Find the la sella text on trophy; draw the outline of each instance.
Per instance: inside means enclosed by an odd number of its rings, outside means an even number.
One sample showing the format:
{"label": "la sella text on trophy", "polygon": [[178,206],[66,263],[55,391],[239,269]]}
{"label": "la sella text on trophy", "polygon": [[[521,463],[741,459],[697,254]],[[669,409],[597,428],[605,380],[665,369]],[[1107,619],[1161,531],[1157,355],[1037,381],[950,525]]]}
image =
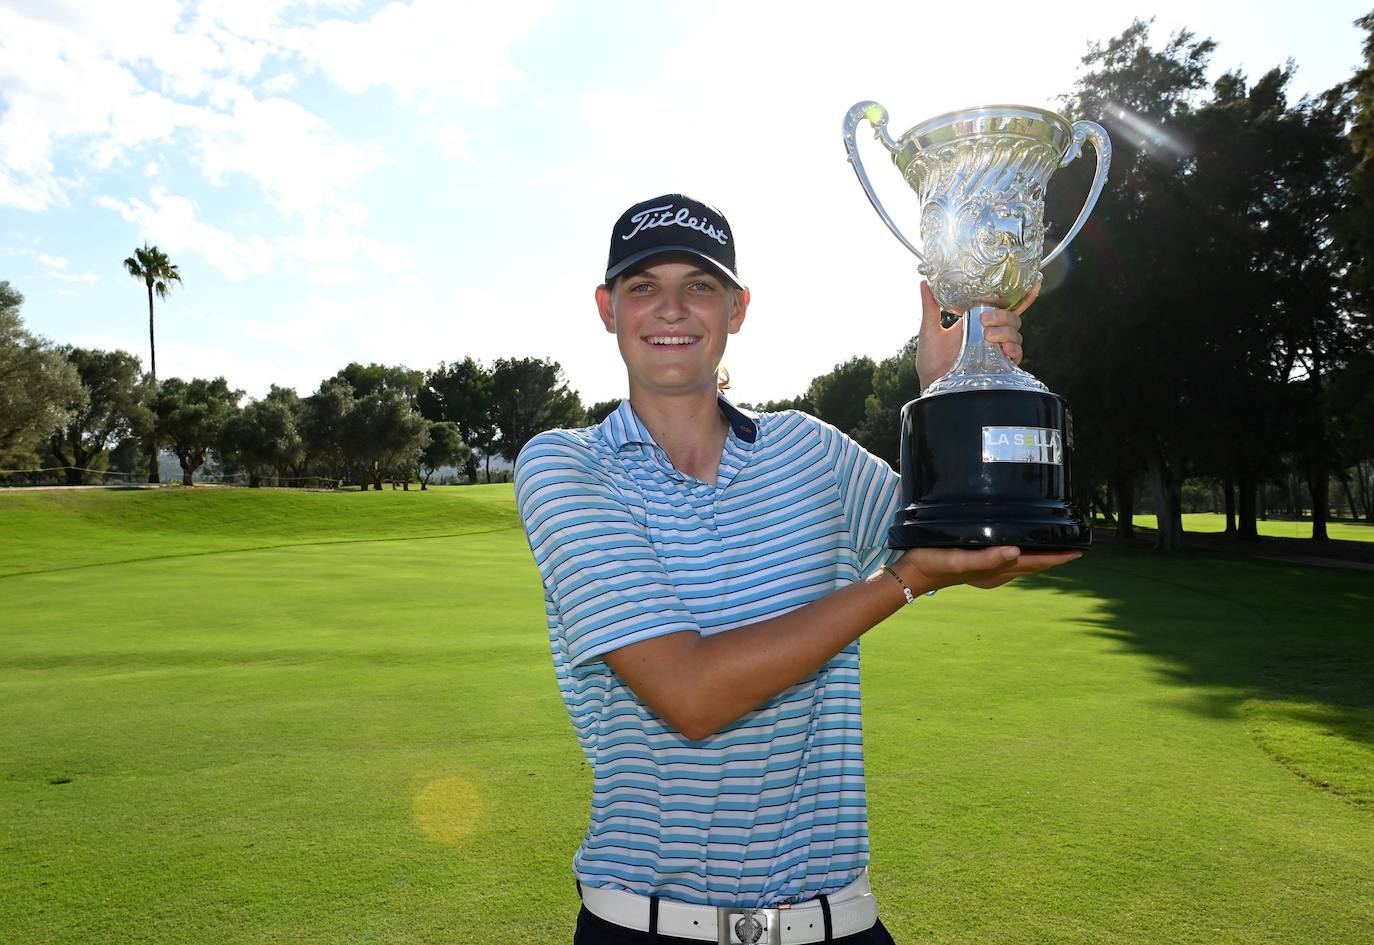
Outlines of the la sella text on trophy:
{"label": "la sella text on trophy", "polygon": [[[1112,152],[1106,131],[1092,120],[1070,121],[1056,113],[1032,107],[996,105],[954,111],[921,122],[894,140],[887,131],[887,109],[873,101],[855,104],[844,117],[843,136],[849,160],[876,213],[917,260],[941,308],[963,316],[963,345],[953,367],[903,408],[901,439],[902,507],[888,533],[892,548],[1017,546],[1030,551],[1081,549],[1089,546],[1092,532],[1070,494],[1071,418],[1065,401],[983,338],[982,313],[994,308],[1014,308],[1036,288],[1044,265],[1063,252],[1085,223],[1105,183]],[[881,204],[870,183],[857,148],[856,130],[867,121],[919,200],[920,248],[905,236]],[[1044,195],[1051,174],[1078,157],[1085,142],[1093,144],[1098,163],[1085,205],[1059,245],[1044,254]]]}

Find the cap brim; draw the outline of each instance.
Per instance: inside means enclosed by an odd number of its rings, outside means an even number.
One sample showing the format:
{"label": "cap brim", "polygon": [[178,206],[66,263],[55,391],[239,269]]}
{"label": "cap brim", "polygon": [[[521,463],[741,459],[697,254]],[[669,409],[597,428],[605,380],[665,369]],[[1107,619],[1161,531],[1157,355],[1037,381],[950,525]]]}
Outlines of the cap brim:
{"label": "cap brim", "polygon": [[705,262],[713,270],[737,288],[741,289],[745,288],[737,276],[714,259],[692,247],[677,245],[655,246],[632,255],[620,261],[613,267],[606,271],[604,282],[608,283],[624,272],[647,259],[667,254],[685,254]]}

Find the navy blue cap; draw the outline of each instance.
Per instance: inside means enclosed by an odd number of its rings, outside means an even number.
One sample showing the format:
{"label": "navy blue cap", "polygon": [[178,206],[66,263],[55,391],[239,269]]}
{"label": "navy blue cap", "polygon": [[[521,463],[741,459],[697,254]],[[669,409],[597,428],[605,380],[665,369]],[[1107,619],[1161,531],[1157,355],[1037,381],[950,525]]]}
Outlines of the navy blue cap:
{"label": "navy blue cap", "polygon": [[702,259],[737,288],[744,288],[737,275],[734,241],[727,219],[715,208],[681,194],[669,194],[635,204],[621,215],[613,229],[605,279],[607,283],[636,264],[656,256],[671,253],[683,253]]}

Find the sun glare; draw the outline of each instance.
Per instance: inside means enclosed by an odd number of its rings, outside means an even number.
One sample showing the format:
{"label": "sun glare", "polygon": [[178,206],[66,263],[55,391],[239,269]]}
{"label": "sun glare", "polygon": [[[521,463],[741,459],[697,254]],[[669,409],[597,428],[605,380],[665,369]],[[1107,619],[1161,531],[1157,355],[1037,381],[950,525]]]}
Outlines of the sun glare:
{"label": "sun glare", "polygon": [[427,839],[439,844],[449,846],[455,845],[473,834],[481,818],[483,805],[481,794],[470,778],[459,776],[452,776],[431,781],[420,790],[413,801],[413,814],[416,825]]}

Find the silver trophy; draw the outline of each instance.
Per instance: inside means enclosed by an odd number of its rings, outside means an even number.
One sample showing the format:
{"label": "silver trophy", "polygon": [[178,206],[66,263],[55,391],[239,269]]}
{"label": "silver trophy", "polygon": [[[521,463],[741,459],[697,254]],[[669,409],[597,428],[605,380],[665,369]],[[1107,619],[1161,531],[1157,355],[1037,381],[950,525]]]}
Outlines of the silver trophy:
{"label": "silver trophy", "polygon": [[[901,243],[920,260],[920,268],[942,309],[964,316],[964,341],[955,365],[904,408],[902,439],[903,509],[889,534],[892,547],[1017,545],[1041,549],[1086,547],[1091,537],[1085,520],[1069,500],[1068,452],[1071,446],[1071,423],[1064,401],[984,339],[981,314],[993,308],[1012,308],[1024,300],[1040,281],[1043,266],[1063,252],[1084,225],[1105,183],[1112,148],[1104,128],[1089,120],[1072,122],[1052,112],[1024,106],[985,106],[944,114],[920,123],[894,140],[887,131],[887,110],[867,100],[854,105],[845,116],[843,134],[848,158],[875,211]],[[920,249],[900,231],[873,191],[857,148],[856,130],[866,120],[919,200]],[[1044,254],[1044,192],[1052,172],[1077,158],[1085,141],[1093,144],[1098,164],[1085,206],[1058,246]]]}

